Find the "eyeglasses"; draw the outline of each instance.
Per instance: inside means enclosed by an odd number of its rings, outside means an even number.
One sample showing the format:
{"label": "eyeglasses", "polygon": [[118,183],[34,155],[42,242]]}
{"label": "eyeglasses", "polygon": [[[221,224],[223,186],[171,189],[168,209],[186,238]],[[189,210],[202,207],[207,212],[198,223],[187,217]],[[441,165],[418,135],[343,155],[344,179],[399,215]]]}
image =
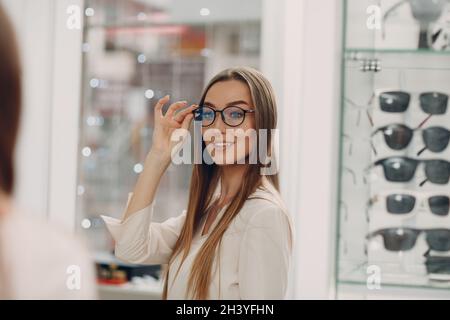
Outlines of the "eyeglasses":
{"label": "eyeglasses", "polygon": [[387,212],[391,214],[405,216],[416,212],[419,206],[423,207],[426,203],[430,212],[438,216],[448,216],[450,209],[450,199],[448,195],[427,193],[429,194],[416,193],[411,191],[399,191],[401,192],[380,193],[371,198],[368,203],[368,208],[374,206],[378,203],[383,203]]}
{"label": "eyeglasses", "polygon": [[387,228],[378,230],[367,235],[365,238],[369,240],[377,236],[382,236],[384,245],[387,251],[407,251],[412,249],[415,245],[418,237],[422,232],[425,233],[427,244],[431,250],[440,251],[450,251],[450,230],[441,228],[431,229],[398,228]]}
{"label": "eyeglasses", "polygon": [[450,140],[450,131],[443,127],[437,126],[429,127],[425,129],[414,129],[402,124],[389,124],[391,125],[384,126],[377,129],[372,133],[372,137],[379,132],[382,132],[386,143],[391,149],[397,150],[401,150],[407,147],[410,143],[412,139],[414,131],[421,130],[422,132],[422,138],[425,145],[417,154],[418,156],[427,149],[433,152],[441,152],[447,148]]}
{"label": "eyeglasses", "polygon": [[[410,103],[411,98],[411,94],[407,92],[401,91],[388,91],[386,92],[381,92],[379,95],[379,102],[381,110],[385,112],[389,112],[393,113],[404,112],[407,110]],[[437,92],[424,92],[419,95],[419,102],[422,111],[431,115],[441,115],[446,113],[448,102],[448,95],[443,93]]]}
{"label": "eyeglasses", "polygon": [[412,179],[419,163],[424,163],[425,167],[426,180],[420,183],[420,187],[427,181],[437,184],[448,184],[450,177],[450,162],[443,160],[436,159],[422,160],[405,157],[395,156],[397,157],[391,157],[380,159],[368,168],[366,170],[366,174],[371,169],[379,165],[382,165],[384,174],[386,179],[392,182],[408,182]]}
{"label": "eyeglasses", "polygon": [[192,111],[194,115],[194,121],[202,122],[202,127],[207,127],[213,124],[216,117],[216,113],[220,113],[223,122],[229,126],[234,127],[241,125],[244,121],[247,113],[254,113],[256,110],[246,110],[240,107],[236,106],[229,106],[221,110],[216,110],[208,106],[201,106]]}

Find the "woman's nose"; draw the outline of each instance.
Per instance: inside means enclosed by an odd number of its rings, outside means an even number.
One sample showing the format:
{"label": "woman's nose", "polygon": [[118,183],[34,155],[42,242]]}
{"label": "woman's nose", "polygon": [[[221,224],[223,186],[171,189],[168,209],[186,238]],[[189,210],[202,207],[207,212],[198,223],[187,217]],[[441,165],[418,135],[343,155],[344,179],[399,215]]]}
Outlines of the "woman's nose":
{"label": "woman's nose", "polygon": [[217,113],[216,116],[216,118],[213,125],[213,128],[220,130],[223,134],[224,133],[227,127],[227,126],[224,122],[220,113]]}

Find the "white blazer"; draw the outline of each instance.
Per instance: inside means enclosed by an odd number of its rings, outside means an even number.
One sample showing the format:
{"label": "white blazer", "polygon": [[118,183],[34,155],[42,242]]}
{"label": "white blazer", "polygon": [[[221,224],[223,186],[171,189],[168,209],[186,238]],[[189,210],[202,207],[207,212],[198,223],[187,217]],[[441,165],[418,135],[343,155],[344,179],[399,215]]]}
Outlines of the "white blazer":
{"label": "white blazer", "polygon": [[[215,258],[212,271],[212,279],[209,291],[209,299],[284,299],[286,294],[294,237],[294,226],[278,193],[264,177],[263,186],[255,191],[246,201],[243,207],[224,234],[218,254]],[[106,216],[102,216],[115,242],[115,256],[124,261],[137,264],[167,264],[173,248],[178,238],[186,217],[186,209],[180,215],[160,223],[152,222],[154,202],[147,207],[133,214],[123,221]],[[168,284],[168,299],[187,299],[187,284],[192,264],[198,252],[226,209],[222,208],[215,219],[207,235],[201,236],[201,230],[195,236],[189,253],[175,278],[181,259],[179,254],[170,265]],[[213,196],[216,198],[220,196],[220,180]]]}

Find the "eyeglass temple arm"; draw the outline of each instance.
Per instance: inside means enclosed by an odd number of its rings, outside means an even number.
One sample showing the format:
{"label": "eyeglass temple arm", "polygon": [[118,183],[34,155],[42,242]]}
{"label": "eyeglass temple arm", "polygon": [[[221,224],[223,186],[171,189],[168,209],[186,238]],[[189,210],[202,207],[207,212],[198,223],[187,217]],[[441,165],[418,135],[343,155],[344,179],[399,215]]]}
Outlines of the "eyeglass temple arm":
{"label": "eyeglass temple arm", "polygon": [[371,98],[370,98],[368,103],[364,106],[365,105],[360,105],[356,103],[349,98],[348,97],[344,97],[344,101],[348,103],[352,106],[359,109],[358,111],[358,115],[357,124],[359,126],[360,119],[360,115],[361,109],[364,109],[367,117],[368,117],[369,122],[372,127],[374,126],[373,120],[368,110],[371,106],[371,103],[373,99],[374,94],[372,94]]}
{"label": "eyeglass temple arm", "polygon": [[364,169],[363,173],[363,177],[364,183],[367,183],[367,178],[371,170],[382,163],[383,159],[380,159],[375,162],[370,164],[369,166]]}
{"label": "eyeglass temple arm", "polygon": [[360,105],[354,102],[354,101],[347,97],[344,97],[345,102],[346,102],[352,106],[353,107],[360,109],[369,109],[370,107],[370,103],[367,103],[367,105]]}
{"label": "eyeglass temple arm", "polygon": [[369,211],[370,207],[376,202],[376,198],[374,197],[370,198],[366,203],[365,210],[366,217],[366,221],[369,222],[370,218]]}
{"label": "eyeglass temple arm", "polygon": [[418,156],[422,154],[424,151],[428,149],[425,145],[423,148],[418,151],[416,155]]}
{"label": "eyeglass temple arm", "polygon": [[372,128],[374,125],[374,123],[372,117],[369,112],[367,108],[366,111],[365,111],[368,118],[369,122]]}
{"label": "eyeglass temple arm", "polygon": [[[366,111],[366,114],[372,127],[374,126],[374,123],[372,117],[368,111],[368,108]],[[374,100],[376,96],[375,92],[372,92],[372,94],[367,104],[370,106],[372,105],[373,101]]]}
{"label": "eyeglass temple arm", "polygon": [[376,195],[372,197],[366,202],[366,208],[365,206],[366,212],[366,216],[368,222],[370,219],[369,211],[370,207],[371,207],[379,200],[377,195]]}
{"label": "eyeglass temple arm", "polygon": [[[371,138],[373,138],[376,134],[384,129],[384,127],[379,127],[381,128],[377,128],[371,135]],[[373,143],[372,139],[370,142],[371,146],[372,149],[375,155],[377,155],[378,154],[374,144]]]}
{"label": "eyeglass temple arm", "polygon": [[347,167],[343,167],[343,171],[344,170],[348,172],[352,175],[353,180],[353,184],[355,185],[357,184],[356,177],[356,173],[351,169]]}
{"label": "eyeglass temple arm", "polygon": [[375,136],[378,132],[382,131],[386,128],[384,127],[380,127],[378,128],[372,132],[371,137]]}
{"label": "eyeglass temple arm", "polygon": [[381,230],[375,230],[377,231],[373,231],[367,234],[366,236],[366,240],[369,240],[381,234],[380,231]]}
{"label": "eyeglass temple arm", "polygon": [[415,128],[417,129],[421,128],[433,115],[434,114],[430,114]]}
{"label": "eyeglass temple arm", "polygon": [[376,163],[372,163],[364,169],[364,175],[368,175],[370,171],[378,165],[378,162],[374,162]]}
{"label": "eyeglass temple arm", "polygon": [[340,201],[340,204],[343,210],[341,211],[344,211],[344,220],[347,221],[348,219],[348,208],[347,204],[343,201]]}
{"label": "eyeglass temple arm", "polygon": [[428,180],[428,178],[426,178],[426,179],[422,181],[419,185],[421,188]]}

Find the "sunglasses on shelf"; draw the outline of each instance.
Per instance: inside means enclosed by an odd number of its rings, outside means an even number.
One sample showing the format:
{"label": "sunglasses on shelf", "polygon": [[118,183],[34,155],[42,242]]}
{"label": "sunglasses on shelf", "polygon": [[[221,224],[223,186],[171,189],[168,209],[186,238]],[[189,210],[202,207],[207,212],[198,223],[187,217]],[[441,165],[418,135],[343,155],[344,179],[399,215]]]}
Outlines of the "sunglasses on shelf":
{"label": "sunglasses on shelf", "polygon": [[428,274],[443,275],[447,275],[447,277],[443,279],[448,281],[448,276],[450,276],[450,257],[444,256],[434,256],[426,255],[426,259],[425,263],[426,269]]}
{"label": "sunglasses on shelf", "polygon": [[421,208],[426,208],[433,214],[437,216],[448,216],[450,209],[450,199],[448,195],[438,194],[424,194],[405,190],[405,191],[394,192],[377,194],[368,201],[368,209],[374,206],[378,203],[384,203],[384,209],[390,214],[402,216],[408,216],[417,212]]}
{"label": "sunglasses on shelf", "polygon": [[438,159],[421,160],[402,156],[395,156],[377,160],[376,162],[366,169],[366,174],[373,168],[379,165],[383,166],[383,170],[386,180],[393,182],[408,182],[412,180],[420,162],[424,164],[426,179],[420,183],[420,187],[428,181],[437,184],[443,185],[449,183],[450,173],[450,162]]}
{"label": "sunglasses on shelf", "polygon": [[[409,107],[412,98],[412,94],[408,92],[399,90],[378,90],[372,94],[366,105],[360,105],[351,100],[350,98],[346,97],[344,99],[347,104],[358,109],[357,124],[359,126],[361,118],[361,111],[364,110],[372,127],[374,124],[372,117],[369,112],[369,110],[372,106],[373,102],[377,96],[380,109],[384,112],[393,113],[401,113],[406,111]],[[417,127],[421,127],[432,115],[442,115],[446,113],[448,104],[448,94],[434,91],[419,93],[418,100],[421,110],[429,116],[421,122]]]}
{"label": "sunglasses on shelf", "polygon": [[428,229],[402,228],[385,228],[369,233],[366,237],[367,241],[375,237],[380,236],[383,238],[384,247],[389,251],[406,251],[410,250],[415,246],[418,236],[422,233],[424,233],[427,244],[430,250],[439,251],[441,252],[450,250],[450,230],[442,228]]}
{"label": "sunglasses on shelf", "polygon": [[[408,108],[410,104],[411,98],[411,94],[407,92],[403,91],[387,91],[378,93],[378,97],[380,108],[383,112],[398,113],[405,112]],[[444,93],[438,92],[424,92],[419,95],[419,104],[422,111],[428,114],[433,115],[441,115],[446,113],[448,102],[448,95]]]}
{"label": "sunglasses on shelf", "polygon": [[419,155],[428,149],[432,152],[443,152],[447,147],[450,140],[450,130],[443,127],[437,126],[429,127],[425,129],[418,129],[420,128],[413,129],[403,124],[395,123],[378,128],[372,133],[372,137],[379,132],[381,132],[387,145],[394,150],[401,150],[406,148],[412,140],[414,132],[420,130],[422,134],[422,138],[425,145],[416,155]]}

